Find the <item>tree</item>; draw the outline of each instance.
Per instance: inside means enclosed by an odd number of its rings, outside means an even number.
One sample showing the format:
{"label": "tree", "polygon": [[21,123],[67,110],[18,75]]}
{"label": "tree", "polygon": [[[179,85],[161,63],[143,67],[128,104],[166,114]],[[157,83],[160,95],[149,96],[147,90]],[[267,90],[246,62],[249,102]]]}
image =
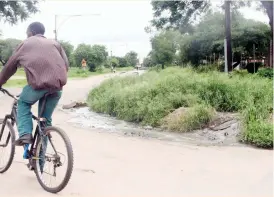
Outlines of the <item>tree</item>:
{"label": "tree", "polygon": [[[37,5],[38,5],[38,1],[0,1],[0,21],[7,22],[13,25],[17,23],[19,20],[23,21],[27,19],[30,15],[35,13],[39,11],[38,10]],[[14,40],[16,44],[16,42],[14,38],[12,42],[12,40],[8,41],[2,40],[0,42],[0,62],[4,65],[8,59],[14,49],[13,44]],[[2,33],[0,30],[0,35],[2,35]]]}
{"label": "tree", "polygon": [[151,57],[152,61],[163,66],[161,67],[164,68],[164,65],[173,63],[175,59],[175,55],[178,48],[178,43],[180,36],[181,35],[177,32],[171,31],[164,31],[159,34],[155,36],[151,39],[151,47],[152,45]]}
{"label": "tree", "polygon": [[126,58],[124,57],[115,57],[118,59],[119,63],[119,67],[125,67],[129,66],[129,64]]}
{"label": "tree", "polygon": [[[235,27],[232,28],[232,40],[234,52],[237,51],[243,53],[248,56],[253,56],[253,44],[257,45],[256,46],[256,52],[264,55],[265,57],[267,54],[269,43],[269,39],[271,38],[270,31],[270,27],[265,24],[257,21],[245,19],[243,19],[238,21],[239,24]],[[240,50],[236,50],[239,49],[240,47]]]}
{"label": "tree", "polygon": [[155,65],[153,61],[152,60],[151,56],[149,55],[145,58],[144,58],[143,62],[143,66],[146,67],[153,67],[151,66]]}
{"label": "tree", "polygon": [[80,67],[81,66],[81,62],[84,58],[86,60],[87,64],[88,65],[92,63],[93,57],[92,50],[90,45],[87,45],[82,43],[78,45],[74,52],[74,56],[76,64],[77,65]]}
{"label": "tree", "polygon": [[[154,1],[150,4],[152,4],[154,12],[154,18],[152,21],[152,25],[159,29],[166,28],[164,29],[173,28],[178,29],[182,32],[184,30],[189,29],[183,27],[187,27],[192,24],[195,17],[206,11],[210,6],[210,2],[208,1]],[[261,5],[265,10],[269,18],[269,22],[271,27],[272,37],[273,41],[273,1],[261,1]],[[250,2],[240,1],[231,1],[232,9],[236,9],[240,7],[245,6],[250,4]],[[272,52],[271,56],[273,56],[273,50],[271,50]]]}
{"label": "tree", "polygon": [[65,52],[69,60],[70,67],[75,67],[76,65],[73,52],[74,48],[74,47],[71,43],[67,41],[61,41],[63,40],[59,41]]}
{"label": "tree", "polygon": [[210,4],[208,0],[204,1],[152,1],[151,3],[153,8],[154,14],[154,18],[152,21],[152,25],[158,29],[165,29],[174,28],[179,30],[184,33],[186,29],[189,29],[189,25],[193,23],[197,16],[204,12],[208,9]]}
{"label": "tree", "polygon": [[5,65],[9,58],[17,47],[22,41],[17,39],[7,38],[9,39],[1,40],[0,41],[0,61],[4,67],[4,65]]}
{"label": "tree", "polygon": [[[222,27],[224,13],[218,12],[212,13],[208,12],[199,24],[194,27],[195,32],[191,35],[183,34],[180,44],[180,58],[181,62],[187,62],[189,61],[193,64],[198,65],[200,62],[200,60],[206,59],[213,62],[213,57],[217,58],[219,54],[224,54],[223,29],[223,25]],[[252,56],[253,52],[252,50],[253,46],[253,43],[257,43],[257,52],[262,54],[266,54],[268,43],[270,30],[268,26],[265,24],[257,21],[245,19],[240,13],[235,13],[232,15],[234,19],[232,22],[232,30],[233,52],[243,53],[248,56]]]}
{"label": "tree", "polygon": [[[152,21],[152,25],[158,29],[175,28],[175,29],[184,30],[181,28],[193,23],[197,16],[199,16],[204,13],[209,9],[211,5],[209,0],[205,1],[152,1],[152,5],[154,13],[153,12],[154,17]],[[269,23],[271,27],[271,31],[273,32],[273,1],[261,1],[261,7],[263,7],[267,14],[269,18]],[[233,10],[240,8],[244,6],[249,6],[251,5],[249,1],[231,1],[231,5]]]}
{"label": "tree", "polygon": [[16,24],[19,20],[23,21],[27,19],[30,15],[35,13],[38,12],[38,6],[37,8],[38,2],[39,1],[34,1],[30,0],[28,1],[0,1],[0,20],[2,20],[11,24]]}
{"label": "tree", "polygon": [[94,56],[93,55],[93,60],[92,60],[94,64],[96,64],[98,66],[102,64],[107,60],[108,54],[106,47],[102,45],[93,45],[91,48],[92,52]]}
{"label": "tree", "polygon": [[135,67],[136,66],[138,62],[138,57],[137,59],[138,55],[136,52],[132,51],[128,52],[125,56],[125,57],[129,65]]}
{"label": "tree", "polygon": [[74,53],[74,57],[77,65],[80,65],[82,60],[83,59],[87,60],[86,61],[90,71],[94,72],[96,69],[96,67],[100,66],[107,60],[107,56],[108,54],[106,50],[106,47],[101,45],[92,45],[94,46],[83,44],[79,44]]}
{"label": "tree", "polygon": [[110,65],[114,67],[114,68],[119,66],[119,62],[118,58],[115,57],[111,57],[110,60]]}

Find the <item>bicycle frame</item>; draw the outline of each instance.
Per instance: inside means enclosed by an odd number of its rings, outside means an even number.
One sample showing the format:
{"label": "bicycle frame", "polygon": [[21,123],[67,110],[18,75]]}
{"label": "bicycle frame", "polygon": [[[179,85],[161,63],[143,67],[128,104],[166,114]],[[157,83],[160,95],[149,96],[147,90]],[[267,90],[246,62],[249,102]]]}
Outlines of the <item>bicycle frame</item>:
{"label": "bicycle frame", "polygon": [[[11,125],[13,126],[15,126],[13,125],[17,123],[17,101],[16,99],[13,103],[11,113],[5,116],[5,118],[4,118],[0,132],[0,139],[1,141],[2,137],[6,124],[9,124],[8,120],[10,119],[11,121]],[[8,144],[10,137],[10,133],[9,133],[5,144],[0,144],[0,147],[6,147]]]}
{"label": "bicycle frame", "polygon": [[[37,117],[32,114],[32,119],[37,122],[37,126],[34,132],[34,141],[30,144],[24,144],[24,151],[23,158],[28,160],[27,166],[30,171],[34,170],[34,172],[40,185],[47,191],[51,193],[57,193],[64,189],[68,183],[72,173],[73,167],[73,152],[70,140],[66,134],[62,129],[47,124],[47,118],[42,117],[48,98],[46,97],[55,93],[46,93],[42,98],[43,102],[39,104],[40,108],[40,113]],[[3,120],[1,118],[2,127],[0,127],[0,146],[5,147],[11,144],[11,152],[8,160],[6,165],[0,168],[0,173],[6,172],[11,165],[14,158],[15,150],[15,136],[14,125],[18,125],[17,114],[18,107],[18,103],[19,96],[15,96],[11,94],[6,90],[0,88],[0,92],[8,95],[14,99],[12,107],[11,113],[6,115]],[[66,162],[61,160],[62,153],[57,152],[52,139],[53,138],[52,134],[54,133],[62,137],[64,143],[67,150],[68,157],[67,162],[67,168],[65,172],[65,175],[61,182],[56,186],[51,185],[51,181],[48,186],[44,181],[43,175],[46,174],[52,176],[56,178],[57,174],[56,168],[63,166],[63,164]],[[48,168],[44,168],[46,162],[51,162],[53,165],[53,172],[48,170]],[[46,152],[48,148],[48,145],[52,145],[53,151]],[[4,130],[6,125],[8,127],[8,131]]]}
{"label": "bicycle frame", "polygon": [[[32,119],[33,119],[37,122],[37,126],[35,130],[34,136],[34,140],[32,144],[31,143],[31,148],[28,150],[29,145],[28,147],[28,144],[27,147],[24,147],[24,158],[27,159],[28,159],[33,156],[32,154],[36,143],[39,136],[41,137],[45,137],[47,135],[44,133],[44,129],[46,126],[46,119],[42,117],[41,116],[45,108],[46,100],[46,98],[51,94],[49,93],[48,93],[44,95],[44,99],[45,98],[42,104],[41,111],[41,112],[38,117],[32,115]],[[0,133],[0,140],[1,140],[4,130],[5,127],[8,122],[9,118],[11,120],[11,124],[13,127],[15,123],[17,126],[17,105],[18,97],[20,96],[15,96],[11,94],[6,90],[4,89],[0,89],[3,93],[8,95],[14,99],[14,101],[12,107],[11,113],[5,116]],[[5,143],[6,144],[0,144],[0,147],[6,147],[8,144],[10,137],[10,132],[9,134]],[[52,140],[49,140],[56,154],[57,152],[54,146],[51,141]],[[28,156],[26,155],[26,151],[28,151],[31,155],[28,154]],[[48,136],[49,138],[52,136]],[[43,144],[44,143],[45,142],[42,141]],[[44,144],[43,145],[44,148]]]}

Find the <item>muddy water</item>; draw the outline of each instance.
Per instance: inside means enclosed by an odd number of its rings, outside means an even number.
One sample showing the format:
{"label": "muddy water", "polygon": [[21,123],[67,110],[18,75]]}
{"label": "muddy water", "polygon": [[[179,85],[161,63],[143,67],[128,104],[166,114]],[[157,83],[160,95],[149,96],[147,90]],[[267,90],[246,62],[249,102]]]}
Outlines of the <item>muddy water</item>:
{"label": "muddy water", "polygon": [[77,127],[88,128],[92,131],[92,130],[96,129],[105,132],[117,133],[121,135],[128,136],[135,136],[143,138],[151,138],[175,142],[206,146],[210,146],[214,145],[221,146],[225,145],[234,146],[244,146],[238,142],[237,138],[239,131],[239,127],[238,123],[234,123],[230,128],[220,131],[214,131],[207,129],[202,130],[198,130],[194,132],[188,133],[180,133],[166,132],[159,129],[154,128],[147,126],[141,126],[137,124],[126,122],[122,120],[117,119],[104,114],[99,114],[91,111],[86,107],[83,108],[66,110],[70,115],[71,118],[67,122]]}

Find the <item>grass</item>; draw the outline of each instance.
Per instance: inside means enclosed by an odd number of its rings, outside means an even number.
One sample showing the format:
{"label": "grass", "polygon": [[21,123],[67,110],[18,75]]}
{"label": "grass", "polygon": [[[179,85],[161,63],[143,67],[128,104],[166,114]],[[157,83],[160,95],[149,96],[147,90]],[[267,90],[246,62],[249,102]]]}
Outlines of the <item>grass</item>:
{"label": "grass", "polygon": [[180,110],[179,109],[177,113],[172,113],[165,118],[163,120],[162,125],[163,123],[163,128],[170,130],[182,132],[187,132],[195,130],[204,128],[213,118],[215,114],[215,112],[213,108],[209,106],[201,105],[195,105],[195,106],[188,108]]}
{"label": "grass", "polygon": [[[102,74],[106,74],[111,72],[111,70],[110,68],[106,68],[99,70],[95,72],[89,72],[87,69],[86,71],[82,69],[78,68],[70,68],[68,73],[68,77],[71,78],[84,78],[92,76],[94,76]],[[116,68],[116,72],[129,71],[135,69],[132,67],[123,67],[119,68]]]}
{"label": "grass", "polygon": [[[99,70],[95,72],[90,72],[87,70],[85,71],[79,68],[72,67],[69,69],[68,76],[70,78],[84,78],[97,75],[110,73],[111,71],[111,69],[110,68],[106,68]],[[125,71],[129,71],[135,69],[132,67],[124,67],[120,68],[116,68],[116,71],[119,72]],[[19,68],[16,73],[15,76],[25,76],[25,73],[23,68]],[[2,69],[1,67],[0,70]]]}
{"label": "grass", "polygon": [[6,84],[3,85],[3,87],[23,87],[27,84],[27,80],[25,79],[11,79],[13,80],[8,80]]}
{"label": "grass", "polygon": [[[109,69],[104,69],[100,71],[94,72],[85,71],[81,69],[77,68],[70,68],[69,72],[68,73],[68,78],[85,78],[98,75],[110,73],[112,71]],[[27,80],[25,79],[11,79],[7,81],[7,83],[3,86],[6,87],[23,87],[27,84]],[[14,76],[18,76],[23,77],[25,76],[25,73],[22,67],[20,70],[19,68]],[[117,72],[128,71],[133,70],[133,67],[125,67],[123,68],[117,68],[116,70]]]}
{"label": "grass", "polygon": [[[164,117],[180,107],[193,107],[188,116],[181,120],[174,130],[188,130],[196,128],[210,118],[210,114],[207,108],[212,108],[217,111],[224,112],[237,112],[242,114],[243,129],[241,140],[261,147],[273,147],[273,126],[271,122],[267,121],[272,110],[273,92],[272,80],[254,75],[235,75],[229,76],[223,73],[215,72],[200,73],[189,69],[173,68],[175,67],[159,71],[151,71],[140,76],[117,77],[104,82],[98,87],[91,91],[88,98],[88,104],[93,111],[106,113],[128,121],[138,122],[145,125],[148,124],[152,126],[161,126]],[[207,106],[204,111],[200,111],[202,106]],[[192,121],[196,118],[198,122]],[[201,116],[201,119],[197,118]]]}

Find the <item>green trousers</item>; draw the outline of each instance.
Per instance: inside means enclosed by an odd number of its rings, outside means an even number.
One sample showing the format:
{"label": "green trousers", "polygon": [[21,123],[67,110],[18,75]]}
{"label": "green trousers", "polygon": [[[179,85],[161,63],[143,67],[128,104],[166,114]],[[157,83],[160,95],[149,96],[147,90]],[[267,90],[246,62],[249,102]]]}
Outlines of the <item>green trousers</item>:
{"label": "green trousers", "polygon": [[[30,86],[28,85],[24,87],[22,92],[18,101],[18,108],[17,112],[18,126],[19,135],[20,137],[26,134],[31,134],[33,130],[33,126],[31,108],[32,105],[39,101],[38,114],[40,114],[41,110],[42,104],[44,101],[44,95],[49,91],[45,90],[35,90]],[[54,110],[57,105],[60,98],[61,98],[62,92],[63,91],[59,91],[47,97],[45,107],[41,117],[46,118],[47,122],[47,126],[51,126],[52,122],[52,115]]]}

